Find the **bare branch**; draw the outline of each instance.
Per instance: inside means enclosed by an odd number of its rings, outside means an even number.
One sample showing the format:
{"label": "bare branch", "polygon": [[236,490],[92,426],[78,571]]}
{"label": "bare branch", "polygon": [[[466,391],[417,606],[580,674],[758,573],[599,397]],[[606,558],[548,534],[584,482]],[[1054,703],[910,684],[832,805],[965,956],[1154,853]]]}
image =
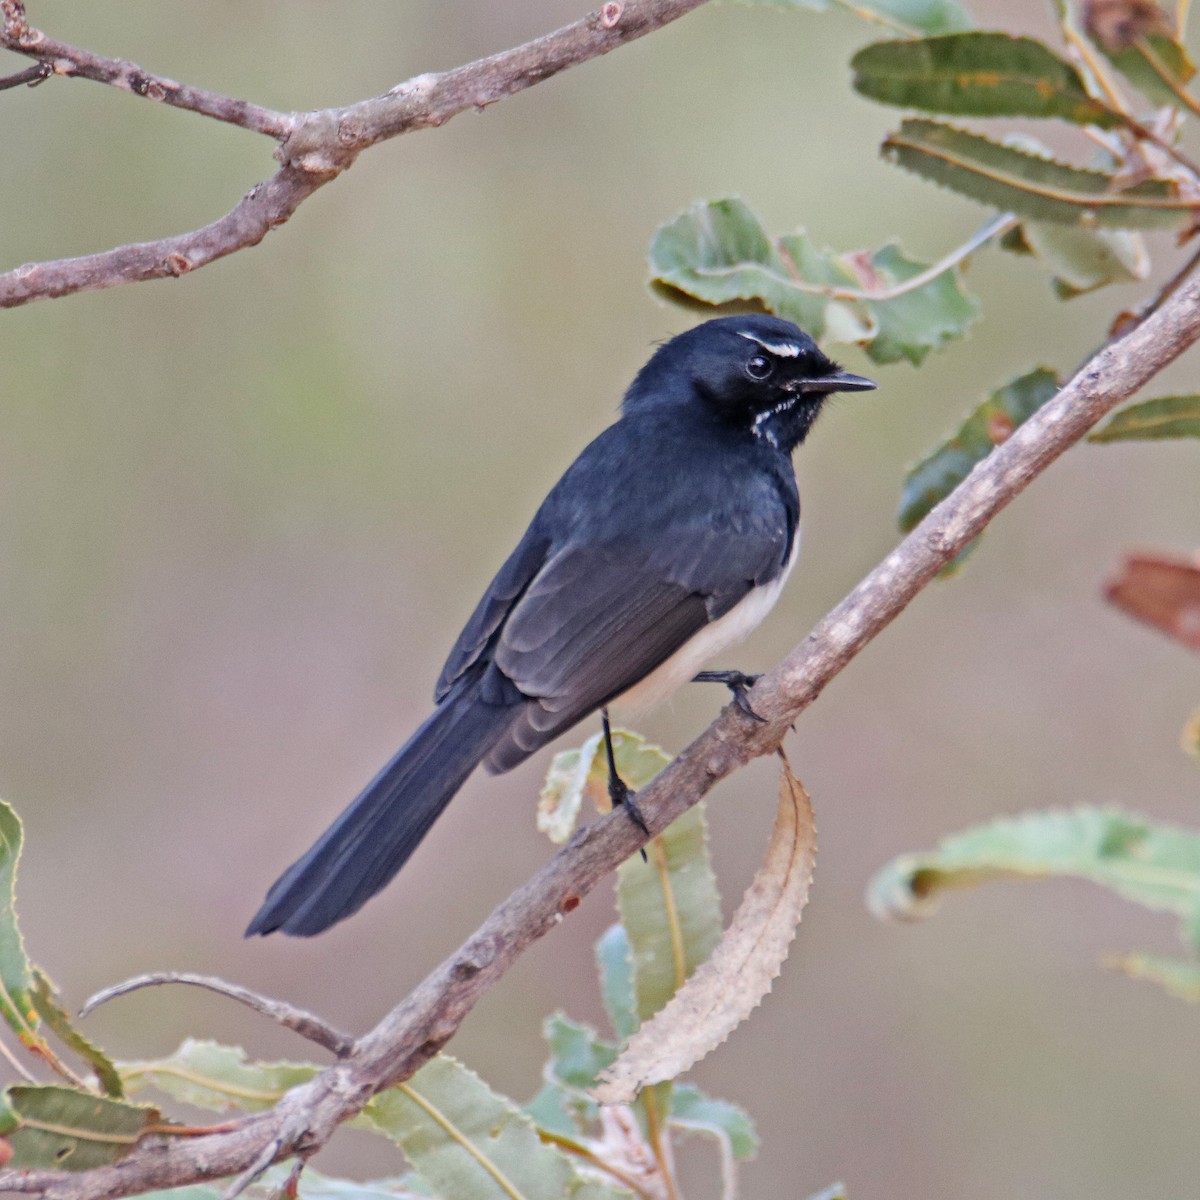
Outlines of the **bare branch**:
{"label": "bare branch", "polygon": [[3,18],[0,46],[47,61],[57,73],[87,77],[272,136],[282,141],[275,155],[284,165],[276,175],[254,187],[227,215],[200,230],[75,258],[27,264],[0,275],[0,308],[143,280],[178,276],[257,243],[272,229],[285,222],[304,199],[349,167],[364,149],[413,130],[439,126],[466,109],[480,109],[666,25],[701,5],[706,0],[630,0],[606,5],[581,20],[528,43],[448,71],[417,76],[376,97],[344,107],[287,115],[167,80],[121,60],[106,59],[50,39],[25,23],[23,7],[15,0],[0,0]]}
{"label": "bare branch", "polygon": [[[752,691],[752,706],[766,721],[751,720],[734,703],[638,797],[652,834],[664,829],[724,778],[755,757],[775,751],[791,725],[832,679],[920,593],[944,564],[959,553],[1021,491],[1101,419],[1200,338],[1200,282],[1195,277],[1179,287],[1140,325],[1093,356],[1055,397],[982,462]],[[49,1171],[0,1172],[0,1190],[39,1194],[51,1200],[101,1200],[244,1173],[260,1165],[269,1151],[274,1161],[315,1151],[380,1090],[410,1077],[452,1037],[465,1017],[529,945],[555,927],[610,872],[645,840],[637,827],[618,810],[581,829],[541,871],[501,904],[474,935],[356,1045],[349,1056],[285,1095],[270,1112],[247,1118],[230,1131],[138,1148],[118,1164],[72,1175]]]}
{"label": "bare branch", "polygon": [[111,85],[149,99],[186,109],[278,139],[291,133],[293,118],[289,115],[180,83],[147,71],[126,60],[109,58],[55,40],[26,24],[11,29],[7,21],[0,38],[0,47],[35,58],[54,75],[84,78]]}
{"label": "bare branch", "polygon": [[353,1047],[354,1039],[338,1030],[317,1015],[287,1002],[265,997],[246,988],[212,976],[181,972],[159,972],[137,976],[109,987],[93,995],[80,1010],[79,1016],[84,1017],[111,1000],[143,988],[168,984],[180,984],[200,987],[233,999],[341,1057],[345,1056]]}

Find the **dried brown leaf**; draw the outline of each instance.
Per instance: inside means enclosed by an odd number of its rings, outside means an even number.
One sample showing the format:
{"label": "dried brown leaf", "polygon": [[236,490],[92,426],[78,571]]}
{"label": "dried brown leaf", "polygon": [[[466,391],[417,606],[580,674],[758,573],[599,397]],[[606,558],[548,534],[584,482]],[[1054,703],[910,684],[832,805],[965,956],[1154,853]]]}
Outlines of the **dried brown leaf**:
{"label": "dried brown leaf", "polygon": [[624,1052],[602,1075],[593,1095],[603,1104],[630,1103],[642,1087],[675,1078],[723,1042],[765,997],[785,960],[808,897],[815,862],[816,834],[811,799],[784,759],[781,777],[778,813],[765,858],[730,925],[714,951],[660,1011],[634,1034]]}
{"label": "dried brown leaf", "polygon": [[1132,616],[1151,625],[1190,648],[1200,652],[1200,565],[1193,561],[1167,558],[1159,554],[1128,555],[1121,567],[1120,574],[1106,586],[1106,599]]}

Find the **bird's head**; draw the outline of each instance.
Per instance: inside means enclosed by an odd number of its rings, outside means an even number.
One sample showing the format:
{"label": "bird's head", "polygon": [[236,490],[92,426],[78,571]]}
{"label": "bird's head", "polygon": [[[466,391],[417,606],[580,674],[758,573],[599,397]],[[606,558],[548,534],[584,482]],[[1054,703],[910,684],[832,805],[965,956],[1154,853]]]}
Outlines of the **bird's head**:
{"label": "bird's head", "polygon": [[625,399],[625,411],[666,405],[699,403],[724,422],[788,453],[803,441],[829,395],[835,392],[869,390],[877,386],[872,380],[844,371],[821,351],[810,336],[788,320],[760,314],[712,319],[664,343],[641,371]]}

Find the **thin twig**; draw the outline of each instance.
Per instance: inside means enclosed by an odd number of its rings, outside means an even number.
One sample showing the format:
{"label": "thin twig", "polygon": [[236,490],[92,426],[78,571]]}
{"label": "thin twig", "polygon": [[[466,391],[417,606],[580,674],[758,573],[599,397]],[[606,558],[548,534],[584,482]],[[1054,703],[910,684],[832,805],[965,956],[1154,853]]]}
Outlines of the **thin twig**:
{"label": "thin twig", "polygon": [[25,85],[33,88],[53,74],[53,70],[47,63],[39,63],[5,78],[0,78],[0,90],[6,90]]}
{"label": "thin twig", "polygon": [[111,986],[93,995],[80,1010],[79,1017],[86,1017],[101,1005],[113,999],[143,988],[168,984],[180,984],[200,987],[235,1000],[330,1051],[339,1057],[344,1057],[353,1047],[354,1039],[333,1027],[322,1018],[290,1003],[262,996],[242,986],[228,982],[217,977],[183,972],[160,972],[141,975]]}
{"label": "thin twig", "polygon": [[277,1138],[267,1144],[259,1155],[250,1166],[229,1184],[222,1194],[220,1200],[234,1200],[256,1181],[272,1166],[281,1147],[281,1140]]}
{"label": "thin twig", "polygon": [[148,71],[129,61],[107,57],[52,39],[39,30],[26,26],[10,30],[7,24],[0,35],[0,47],[38,59],[44,78],[51,74],[83,78],[110,85],[145,98],[188,110],[280,140],[287,137],[294,129],[294,118],[288,114],[184,84]]}
{"label": "thin twig", "polygon": [[[1061,391],[976,467],[773,671],[761,679],[750,696],[754,708],[766,721],[756,723],[732,705],[639,795],[652,835],[660,832],[725,778],[756,757],[774,752],[795,720],[826,686],[923,591],[936,575],[1022,491],[1106,415],[1200,339],[1200,281],[1192,277],[1142,323],[1094,355]],[[379,1091],[410,1077],[445,1045],[480,998],[497,983],[522,952],[579,907],[580,900],[646,839],[619,811],[601,817],[575,833],[565,847],[493,912],[475,934],[357,1043],[351,1055],[289,1092],[270,1111],[245,1118],[234,1131],[175,1144],[137,1147],[118,1164],[76,1173],[36,1170],[0,1172],[0,1191],[35,1193],[49,1200],[101,1200],[236,1175],[260,1163],[269,1148],[276,1160],[317,1150]]]}
{"label": "thin twig", "polygon": [[[199,230],[79,257],[27,264],[0,275],[0,308],[138,281],[180,276],[257,243],[270,231],[286,222],[302,202],[353,164],[363,150],[411,131],[439,126],[461,112],[483,108],[667,25],[707,0],[627,0],[617,11],[611,4],[570,25],[525,44],[448,71],[418,75],[383,94],[345,107],[282,115],[143,73],[131,64],[93,56],[95,71],[85,72],[83,59],[70,60],[81,74],[123,87],[150,78],[163,90],[151,88],[146,95],[283,139],[275,154],[284,165],[278,173],[257,185],[225,216]],[[84,55],[28,29],[22,36],[7,20],[0,44],[36,56],[51,46]]]}
{"label": "thin twig", "polygon": [[16,1056],[8,1045],[0,1037],[0,1054],[17,1073],[29,1083],[36,1084],[38,1080],[24,1065]]}

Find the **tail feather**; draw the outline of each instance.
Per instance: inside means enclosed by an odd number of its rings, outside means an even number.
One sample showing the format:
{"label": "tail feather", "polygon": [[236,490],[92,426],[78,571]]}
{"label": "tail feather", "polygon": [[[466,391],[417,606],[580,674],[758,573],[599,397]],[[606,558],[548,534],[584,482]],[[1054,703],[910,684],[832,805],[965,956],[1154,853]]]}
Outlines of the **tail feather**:
{"label": "tail feather", "polygon": [[334,822],[306,854],[285,871],[269,891],[265,901],[247,929],[246,936],[280,931],[295,936],[313,936],[355,912],[394,877],[481,759],[501,737],[517,713],[518,707],[488,704],[479,698],[477,685],[463,683],[438,708],[388,764]]}

